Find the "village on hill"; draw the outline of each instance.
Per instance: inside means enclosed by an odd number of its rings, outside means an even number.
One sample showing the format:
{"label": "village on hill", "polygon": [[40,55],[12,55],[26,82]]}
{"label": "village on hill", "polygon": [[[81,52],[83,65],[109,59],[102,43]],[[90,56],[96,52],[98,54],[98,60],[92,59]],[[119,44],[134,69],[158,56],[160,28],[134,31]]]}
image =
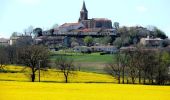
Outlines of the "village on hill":
{"label": "village on hill", "polygon": [[6,46],[11,45],[29,45],[31,44],[42,45],[46,46],[51,50],[55,51],[60,50],[64,48],[71,48],[76,52],[103,52],[112,53],[116,52],[121,49],[125,49],[136,48],[137,45],[141,45],[145,47],[154,48],[169,48],[170,42],[168,38],[165,33],[156,27],[147,28],[140,26],[136,26],[128,27],[124,26],[120,27],[118,22],[114,22],[114,23],[110,20],[106,18],[95,18],[89,19],[88,16],[88,11],[86,7],[85,2],[83,2],[83,4],[82,8],[80,12],[80,17],[79,17],[77,22],[69,23],[65,23],[59,26],[60,25],[54,25],[54,27],[48,30],[42,30],[42,28],[34,28],[30,26],[29,28],[24,31],[24,33],[13,32],[10,38],[11,39],[0,38],[0,45]]}

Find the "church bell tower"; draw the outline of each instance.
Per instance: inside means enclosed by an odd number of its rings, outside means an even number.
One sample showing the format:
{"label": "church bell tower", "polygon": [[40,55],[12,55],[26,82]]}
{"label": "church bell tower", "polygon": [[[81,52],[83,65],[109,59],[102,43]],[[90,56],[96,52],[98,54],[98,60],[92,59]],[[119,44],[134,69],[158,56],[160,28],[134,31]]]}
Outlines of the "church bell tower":
{"label": "church bell tower", "polygon": [[79,21],[86,20],[88,19],[88,12],[86,8],[85,2],[83,0],[83,6],[80,12],[80,16]]}

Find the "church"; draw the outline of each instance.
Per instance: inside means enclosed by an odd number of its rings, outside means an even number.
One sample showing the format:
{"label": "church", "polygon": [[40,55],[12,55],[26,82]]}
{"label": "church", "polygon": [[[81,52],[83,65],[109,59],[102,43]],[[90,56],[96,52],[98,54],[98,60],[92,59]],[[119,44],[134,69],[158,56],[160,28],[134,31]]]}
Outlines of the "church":
{"label": "church", "polygon": [[96,18],[88,19],[88,10],[86,8],[85,2],[83,2],[83,4],[82,8],[80,12],[80,17],[78,22],[83,24],[85,27],[86,28],[100,28],[111,29],[112,28],[112,24],[111,20],[104,18]]}
{"label": "church", "polygon": [[112,21],[106,18],[95,18],[89,19],[88,16],[88,11],[86,7],[85,2],[83,2],[83,4],[82,8],[80,12],[80,16],[77,22],[71,23],[65,23],[58,27],[48,30],[42,32],[42,35],[37,37],[36,39],[36,43],[38,44],[42,44],[46,45],[51,49],[52,49],[58,46],[62,46],[63,45],[68,47],[71,45],[70,40],[72,37],[77,39],[79,45],[83,45],[83,38],[87,36],[95,37],[95,38],[99,37],[110,36],[113,38],[117,35],[116,29],[112,27]]}
{"label": "church", "polygon": [[82,8],[80,12],[80,16],[78,20],[78,22],[74,23],[65,23],[59,27],[60,28],[55,30],[55,34],[59,33],[59,34],[71,32],[77,33],[75,32],[81,32],[85,34],[88,32],[92,32],[99,33],[100,30],[100,33],[102,29],[103,32],[107,32],[106,31],[110,33],[110,34],[113,33],[114,30],[112,26],[112,21],[106,18],[95,18],[89,19],[88,16],[88,10],[87,10],[85,2],[83,2],[83,4]]}

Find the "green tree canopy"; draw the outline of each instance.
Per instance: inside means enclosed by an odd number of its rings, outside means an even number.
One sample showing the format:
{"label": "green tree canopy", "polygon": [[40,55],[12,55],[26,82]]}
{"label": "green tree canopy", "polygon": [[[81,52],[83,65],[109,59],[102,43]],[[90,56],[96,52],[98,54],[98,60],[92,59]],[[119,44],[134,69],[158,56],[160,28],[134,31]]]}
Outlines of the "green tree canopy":
{"label": "green tree canopy", "polygon": [[88,46],[92,45],[93,41],[93,38],[90,36],[86,36],[84,39],[84,43]]}

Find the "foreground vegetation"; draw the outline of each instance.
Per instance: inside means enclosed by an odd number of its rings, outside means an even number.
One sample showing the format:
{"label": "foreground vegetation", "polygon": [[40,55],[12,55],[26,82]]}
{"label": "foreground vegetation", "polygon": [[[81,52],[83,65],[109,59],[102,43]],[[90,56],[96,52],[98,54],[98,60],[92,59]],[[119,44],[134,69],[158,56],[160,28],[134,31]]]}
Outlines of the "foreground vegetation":
{"label": "foreground vegetation", "polygon": [[37,83],[27,82],[20,82],[0,81],[0,99],[3,100],[57,100],[55,99],[62,100],[168,100],[170,95],[170,87],[168,86],[154,86],[134,85],[127,85],[111,84],[107,84],[103,83],[99,84],[95,83],[88,84],[82,83],[72,83],[68,84],[60,83],[42,83],[35,82]]}

